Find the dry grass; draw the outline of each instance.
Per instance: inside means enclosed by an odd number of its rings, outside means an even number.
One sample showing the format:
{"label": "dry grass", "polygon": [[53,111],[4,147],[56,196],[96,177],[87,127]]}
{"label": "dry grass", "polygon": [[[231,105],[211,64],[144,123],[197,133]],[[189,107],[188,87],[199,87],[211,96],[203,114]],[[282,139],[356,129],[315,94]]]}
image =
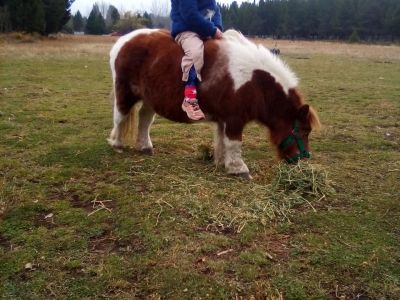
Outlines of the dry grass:
{"label": "dry grass", "polygon": [[117,37],[105,36],[91,36],[57,35],[46,38],[35,36],[19,34],[13,33],[15,34],[0,35],[0,55],[6,55],[10,53],[19,53],[19,58],[33,58],[39,56],[57,55],[59,57],[73,57],[89,55],[107,55],[112,46],[117,39]]}
{"label": "dry grass", "polygon": [[[111,84],[107,56],[115,38],[62,36],[47,40],[20,41],[0,39],[0,298],[7,299],[143,298],[194,299],[319,299],[341,298],[400,299],[399,204],[399,105],[398,47],[330,44],[337,49],[324,49],[329,43],[287,42],[287,49],[279,44],[290,65],[302,79],[304,92],[318,111],[326,129],[312,136],[313,163],[319,162],[323,168],[313,164],[276,165],[271,147],[265,145],[265,129],[252,125],[245,129],[243,154],[255,180],[248,182],[229,176],[206,161],[211,160],[209,148],[196,146],[212,139],[210,124],[178,125],[158,117],[151,130],[157,155],[144,157],[133,151],[114,153],[105,141],[112,125],[111,109],[108,99]],[[348,46],[351,51],[358,47],[372,58],[353,58],[353,52],[344,51]],[[382,52],[393,63],[380,63]],[[335,193],[329,178],[335,181]],[[274,42],[265,41],[270,48]]]}
{"label": "dry grass", "polygon": [[[49,38],[41,38],[37,36],[33,36],[18,34],[0,35],[0,54],[8,52],[18,51],[30,56],[49,54],[61,54],[65,55],[88,54],[107,54],[109,50],[118,37],[104,36],[93,36],[87,35],[83,36],[65,35],[62,34],[53,36]],[[400,60],[400,45],[373,45],[318,41],[300,41],[284,40],[262,39],[254,39],[255,43],[260,43],[270,48],[275,47],[280,48],[282,54],[297,55],[321,55],[321,54],[345,56],[355,58],[364,58],[380,60],[389,62]]]}
{"label": "dry grass", "polygon": [[254,41],[262,44],[269,48],[276,47],[280,49],[282,54],[297,55],[319,55],[324,54],[338,56],[345,56],[355,58],[364,58],[388,61],[400,60],[400,46],[396,45],[376,45],[354,44],[334,42],[316,41],[299,41],[283,40],[261,39],[255,39]]}

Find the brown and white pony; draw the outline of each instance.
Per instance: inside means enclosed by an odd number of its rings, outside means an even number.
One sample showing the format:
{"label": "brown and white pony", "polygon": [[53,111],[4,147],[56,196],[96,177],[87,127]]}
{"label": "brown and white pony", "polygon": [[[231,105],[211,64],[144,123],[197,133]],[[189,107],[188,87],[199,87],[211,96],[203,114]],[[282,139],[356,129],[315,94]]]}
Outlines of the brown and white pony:
{"label": "brown and white pony", "polygon": [[[250,178],[249,171],[241,156],[242,134],[245,125],[251,121],[256,121],[269,128],[271,143],[277,147],[279,157],[290,162],[309,157],[308,135],[319,123],[317,115],[303,100],[297,89],[298,80],[292,71],[277,57],[264,47],[253,43],[236,31],[227,30],[222,40],[206,40],[205,45],[205,63],[202,73],[203,80],[199,86],[198,92],[199,104],[205,114],[207,121],[216,122],[214,159],[217,165],[224,164],[228,173]],[[153,146],[150,137],[150,129],[156,113],[170,120],[185,123],[191,122],[181,108],[184,85],[181,80],[182,72],[180,67],[183,51],[175,42],[168,31],[153,29],[140,29],[120,38],[113,47],[110,53],[110,60],[114,87],[114,127],[108,140],[109,144],[118,149],[126,145],[126,141],[133,138],[132,129],[137,130],[136,147],[141,151],[149,154],[153,153]],[[134,122],[134,104],[143,103],[138,112],[138,122]]]}

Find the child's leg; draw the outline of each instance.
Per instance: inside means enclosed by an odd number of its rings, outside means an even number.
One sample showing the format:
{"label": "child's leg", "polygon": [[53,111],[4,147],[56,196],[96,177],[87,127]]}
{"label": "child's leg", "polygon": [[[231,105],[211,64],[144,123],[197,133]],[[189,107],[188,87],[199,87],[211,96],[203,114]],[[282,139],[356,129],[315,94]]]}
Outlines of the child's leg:
{"label": "child's leg", "polygon": [[183,75],[182,80],[186,82],[185,87],[185,97],[182,106],[182,108],[187,114],[190,119],[197,120],[203,119],[204,115],[198,104],[197,97],[197,84],[198,80],[201,80],[201,70],[203,66],[204,45],[203,42],[198,35],[192,32],[183,32],[177,36],[176,40],[183,49],[185,54],[182,60],[182,69]]}
{"label": "child's leg", "polygon": [[[197,117],[201,117],[204,118],[204,116],[201,111],[201,110],[198,106],[197,100],[197,85],[198,81],[195,68],[193,64],[190,70],[188,76],[188,78],[185,84],[184,95],[183,109],[186,113],[187,111],[186,107],[191,108],[187,106],[189,105],[187,104],[193,104],[197,105],[197,107],[195,107],[195,111],[198,111],[200,115]],[[190,115],[190,113],[188,113],[189,118],[193,119]]]}

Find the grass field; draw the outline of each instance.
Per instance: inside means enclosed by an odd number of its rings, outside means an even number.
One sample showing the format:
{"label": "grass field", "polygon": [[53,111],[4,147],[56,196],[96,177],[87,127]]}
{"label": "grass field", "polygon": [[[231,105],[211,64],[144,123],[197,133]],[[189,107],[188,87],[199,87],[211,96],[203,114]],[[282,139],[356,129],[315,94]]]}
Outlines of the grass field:
{"label": "grass field", "polygon": [[[133,299],[400,299],[400,47],[339,44],[335,43],[282,41],[278,43],[284,58],[301,79],[301,91],[319,113],[323,126],[322,131],[312,134],[313,163],[326,171],[335,190],[323,197],[307,198],[308,202],[291,207],[280,214],[270,214],[259,206],[284,207],[269,193],[280,169],[267,139],[265,129],[253,124],[246,129],[244,140],[244,157],[255,179],[251,183],[228,176],[203,157],[199,146],[211,146],[212,124],[181,125],[157,118],[152,130],[155,156],[143,156],[132,150],[117,154],[105,142],[112,126],[111,105],[109,99],[111,84],[107,54],[114,40],[107,38],[64,38],[24,43],[0,39],[0,299],[61,299],[100,298]],[[276,43],[268,40],[262,42],[271,47]]]}

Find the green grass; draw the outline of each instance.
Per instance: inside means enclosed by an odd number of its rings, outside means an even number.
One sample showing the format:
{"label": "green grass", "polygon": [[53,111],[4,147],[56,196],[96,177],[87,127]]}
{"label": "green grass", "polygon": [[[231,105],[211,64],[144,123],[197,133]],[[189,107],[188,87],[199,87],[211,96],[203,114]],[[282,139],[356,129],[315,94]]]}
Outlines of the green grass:
{"label": "green grass", "polygon": [[[14,53],[0,52],[0,298],[11,299],[145,298],[188,299],[226,299],[238,297],[264,299],[334,299],[338,297],[370,299],[400,299],[400,209],[398,203],[400,196],[400,91],[399,60],[381,64],[371,59],[346,56],[312,55],[307,60],[289,56],[285,58],[301,79],[301,89],[319,113],[324,128],[312,134],[313,162],[327,172],[335,190],[324,197],[313,197],[289,208],[287,217],[263,213],[261,204],[282,208],[280,198],[271,192],[280,172],[263,128],[251,124],[245,131],[244,156],[255,180],[248,182],[228,176],[208,162],[199,147],[212,139],[212,126],[208,124],[179,125],[158,117],[151,131],[156,153],[153,157],[143,156],[134,151],[116,153],[105,143],[112,124],[111,106],[108,98],[111,85],[106,52],[87,56],[60,53],[20,55]],[[290,197],[292,191],[281,188],[285,196]]]}

